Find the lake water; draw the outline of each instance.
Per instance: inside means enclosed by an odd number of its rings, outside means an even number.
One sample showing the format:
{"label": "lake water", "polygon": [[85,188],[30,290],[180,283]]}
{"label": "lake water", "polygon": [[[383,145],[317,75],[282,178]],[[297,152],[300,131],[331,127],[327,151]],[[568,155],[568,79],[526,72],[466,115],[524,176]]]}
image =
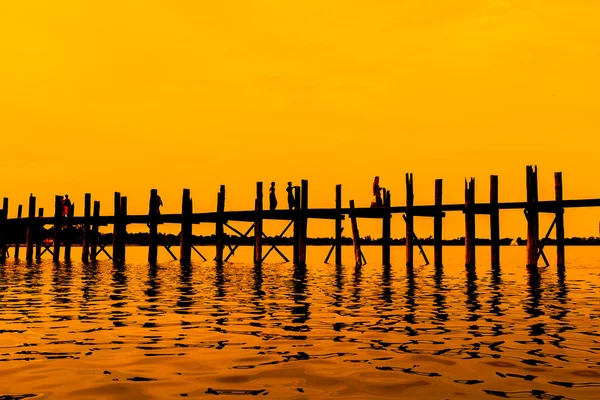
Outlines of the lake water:
{"label": "lake water", "polygon": [[[177,261],[166,261],[151,269],[145,262],[147,248],[127,248],[128,263],[120,268],[105,260],[87,266],[79,262],[55,264],[48,260],[30,266],[9,259],[0,269],[0,399],[154,399],[209,397],[239,398],[261,396],[277,399],[368,399],[391,398],[416,399],[600,399],[600,248],[567,248],[567,269],[559,272],[554,265],[529,272],[525,265],[525,247],[502,248],[502,268],[494,270],[489,267],[489,247],[478,248],[476,273],[466,273],[462,247],[444,247],[444,269],[417,265],[411,270],[404,267],[404,247],[392,247],[392,268],[382,268],[380,247],[368,247],[363,250],[369,263],[358,270],[352,264],[352,247],[344,247],[344,267],[323,263],[328,248],[309,247],[307,268],[279,262],[274,252],[260,269],[252,265],[252,248],[240,248],[231,261],[218,269],[213,262],[199,262],[183,269]],[[200,249],[208,259],[215,255],[213,247]],[[168,260],[168,254],[160,248],[159,259]],[[545,249],[553,263],[554,248]],[[432,259],[433,248],[425,248]]]}

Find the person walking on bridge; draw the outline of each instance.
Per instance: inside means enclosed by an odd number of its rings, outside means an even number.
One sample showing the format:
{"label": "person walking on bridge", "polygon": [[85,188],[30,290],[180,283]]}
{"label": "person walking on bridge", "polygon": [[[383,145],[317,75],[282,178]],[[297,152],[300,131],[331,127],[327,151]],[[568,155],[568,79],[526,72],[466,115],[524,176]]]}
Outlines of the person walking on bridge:
{"label": "person walking on bridge", "polygon": [[270,210],[275,210],[277,206],[277,201],[275,191],[275,182],[271,182],[271,186],[269,189],[269,194]]}

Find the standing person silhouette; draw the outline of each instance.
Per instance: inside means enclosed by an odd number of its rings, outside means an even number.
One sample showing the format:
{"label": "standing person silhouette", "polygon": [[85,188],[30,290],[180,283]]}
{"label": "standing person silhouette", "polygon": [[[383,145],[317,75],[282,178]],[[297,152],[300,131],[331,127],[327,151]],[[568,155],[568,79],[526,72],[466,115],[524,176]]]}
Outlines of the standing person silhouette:
{"label": "standing person silhouette", "polygon": [[275,182],[271,182],[271,186],[269,189],[269,194],[270,210],[275,210],[277,206],[277,201],[275,191]]}
{"label": "standing person silhouette", "polygon": [[294,208],[295,203],[294,198],[292,183],[288,181],[288,185],[286,189],[287,193],[288,204],[289,206],[289,210],[293,210]]}
{"label": "standing person silhouette", "polygon": [[161,215],[160,208],[161,207],[163,206],[163,203],[161,198],[157,193],[156,198],[156,213],[157,215]]}
{"label": "standing person silhouette", "polygon": [[382,207],[383,203],[381,195],[381,191],[382,189],[379,184],[379,176],[375,176],[375,178],[373,184],[373,194],[375,197],[374,205],[372,202],[371,207]]}
{"label": "standing person silhouette", "polygon": [[64,197],[64,198],[62,201],[63,210],[62,212],[62,216],[68,216],[69,210],[69,209],[71,206],[71,202],[68,196],[68,194],[67,193]]}

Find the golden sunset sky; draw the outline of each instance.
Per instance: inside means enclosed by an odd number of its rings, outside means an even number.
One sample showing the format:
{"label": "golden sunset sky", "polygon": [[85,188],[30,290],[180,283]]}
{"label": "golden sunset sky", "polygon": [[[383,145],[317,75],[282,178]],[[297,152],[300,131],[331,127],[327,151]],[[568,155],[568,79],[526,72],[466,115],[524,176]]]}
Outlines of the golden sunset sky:
{"label": "golden sunset sky", "polygon": [[[404,173],[414,172],[416,204],[433,204],[434,179],[444,178],[444,203],[464,203],[464,178],[476,177],[477,201],[489,202],[489,174],[499,174],[501,201],[525,201],[525,165],[538,165],[541,200],[554,198],[554,171],[563,171],[564,198],[600,198],[599,128],[600,124],[600,3],[596,0],[496,0],[242,1],[35,0],[3,2],[0,8],[0,197],[10,197],[12,218],[32,191],[50,215],[55,195],[69,193],[81,214],[85,191],[101,202],[103,214],[111,213],[114,190],[129,198],[129,213],[147,213],[149,189],[158,188],[165,204],[163,213],[180,211],[181,189],[191,188],[195,211],[214,211],[219,184],[227,184],[227,210],[253,208],[256,181],[277,182],[280,206],[285,206],[285,182],[310,180],[310,207],[334,206],[335,183],[343,184],[345,206],[352,197],[360,207],[370,205],[372,177],[379,174],[382,186],[391,189],[393,205],[405,205]],[[566,236],[597,236],[600,210],[567,211]],[[501,212],[501,236],[526,237],[525,220],[521,211]],[[444,237],[464,236],[464,217],[457,212],[446,219]],[[333,222],[312,223],[308,235],[333,235]],[[361,234],[380,235],[380,222],[360,221]],[[432,221],[419,219],[415,229],[420,237],[432,234]],[[393,236],[404,237],[404,225],[400,216],[393,218]],[[486,217],[478,217],[477,237],[488,237]],[[543,217],[540,230],[543,235],[552,219]],[[280,229],[274,225],[264,230],[273,235]]]}

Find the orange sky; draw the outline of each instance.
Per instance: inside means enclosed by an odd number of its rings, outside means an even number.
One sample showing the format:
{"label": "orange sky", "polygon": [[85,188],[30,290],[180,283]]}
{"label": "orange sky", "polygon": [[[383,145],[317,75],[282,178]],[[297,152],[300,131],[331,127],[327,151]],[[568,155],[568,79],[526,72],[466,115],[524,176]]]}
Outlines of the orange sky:
{"label": "orange sky", "polygon": [[[5,2],[0,6],[0,148],[0,197],[11,198],[11,217],[32,191],[49,214],[55,194],[67,193],[81,206],[86,191],[102,202],[103,213],[110,212],[115,189],[128,196],[130,213],[146,213],[150,188],[158,188],[165,203],[164,212],[180,211],[181,188],[191,188],[196,211],[214,211],[219,184],[227,184],[227,209],[252,209],[255,181],[278,182],[280,204],[285,204],[284,182],[310,180],[310,207],[333,206],[336,182],[344,185],[344,205],[353,197],[359,206],[368,206],[373,175],[380,175],[383,186],[392,190],[393,204],[404,205],[404,172],[414,172],[416,205],[433,203],[434,179],[444,177],[444,203],[464,202],[464,178],[474,176],[477,181],[477,201],[489,201],[489,174],[499,174],[501,201],[525,201],[525,165],[538,164],[541,200],[553,198],[553,171],[563,171],[565,198],[600,197],[599,139],[600,3],[594,0],[486,1],[250,1],[237,2],[76,0]],[[598,236],[599,210],[567,212],[566,235]],[[521,211],[501,213],[501,236],[527,236]],[[463,216],[459,213],[447,218],[444,237],[464,236]],[[309,235],[332,235],[332,222],[310,224]],[[361,234],[380,235],[380,224],[361,222]],[[430,220],[418,220],[416,233],[424,237],[432,233]],[[393,219],[393,236],[404,236],[404,224],[399,216]],[[478,237],[488,236],[485,216],[478,218]],[[543,234],[551,220],[542,220]],[[271,235],[279,228],[264,228]]]}

